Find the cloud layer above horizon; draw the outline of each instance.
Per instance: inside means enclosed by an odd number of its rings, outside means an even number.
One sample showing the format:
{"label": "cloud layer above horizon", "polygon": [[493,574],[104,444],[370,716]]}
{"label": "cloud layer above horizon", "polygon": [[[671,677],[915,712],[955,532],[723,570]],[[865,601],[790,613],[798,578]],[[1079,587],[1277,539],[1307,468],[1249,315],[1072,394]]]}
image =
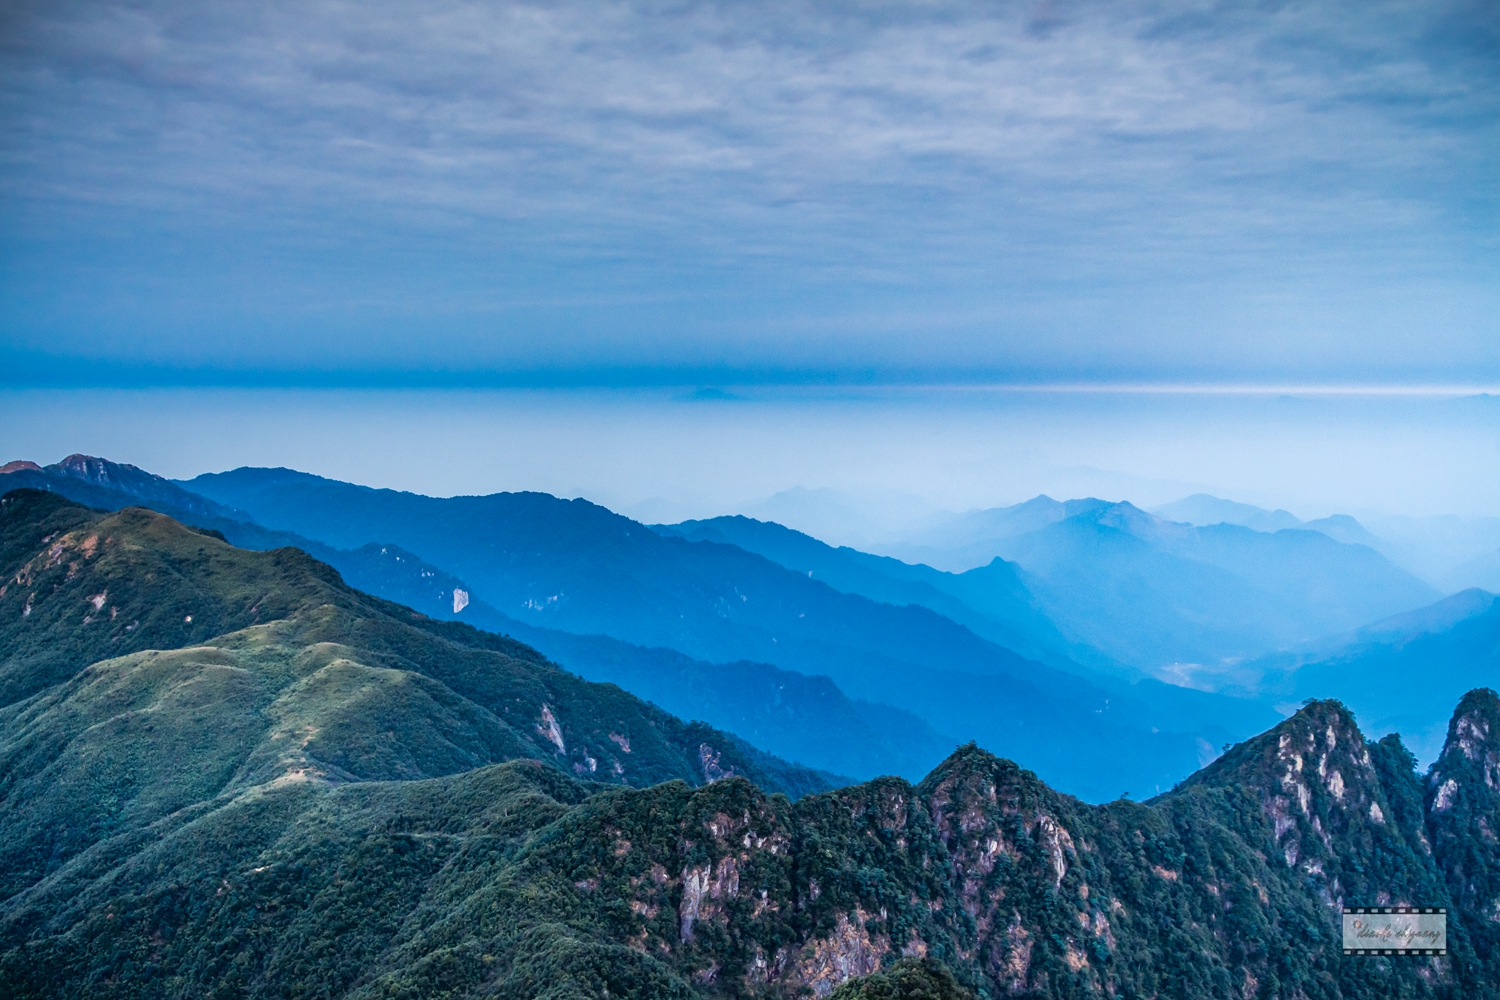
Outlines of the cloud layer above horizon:
{"label": "cloud layer above horizon", "polygon": [[1480,381],[1500,379],[1500,17],[1485,1],[1273,3],[388,3],[187,4],[181,0],[27,0],[0,14],[5,141],[0,150],[0,306],[8,317],[2,350],[14,380],[739,381],[805,380]]}

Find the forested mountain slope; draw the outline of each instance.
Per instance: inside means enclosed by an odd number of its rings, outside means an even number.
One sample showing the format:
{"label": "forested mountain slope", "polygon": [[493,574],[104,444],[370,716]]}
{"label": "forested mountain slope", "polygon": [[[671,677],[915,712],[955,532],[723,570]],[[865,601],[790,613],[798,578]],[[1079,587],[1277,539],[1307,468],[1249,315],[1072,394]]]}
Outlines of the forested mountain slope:
{"label": "forested mountain slope", "polygon": [[[0,608],[5,669],[18,678],[65,669],[38,650],[73,632],[69,655],[87,666],[0,709],[0,994],[19,997],[680,997],[878,995],[894,982],[944,983],[947,995],[1342,998],[1497,996],[1500,952],[1490,918],[1500,900],[1500,848],[1483,832],[1500,828],[1500,697],[1471,691],[1455,711],[1444,753],[1424,782],[1396,737],[1369,744],[1338,702],[1314,702],[1155,800],[1087,806],[973,745],[961,748],[916,786],[896,777],[819,792],[826,778],[779,763],[704,727],[696,731],[618,691],[561,673],[518,644],[361,595],[302,552],[244,552],[139,508],[106,515],[23,490],[0,504],[0,533],[9,561]],[[1406,902],[1450,907],[1449,956],[1423,959],[1346,959],[1337,939],[1339,906]],[[148,628],[178,646],[95,660]],[[199,615],[214,616],[233,631],[199,636]]]}

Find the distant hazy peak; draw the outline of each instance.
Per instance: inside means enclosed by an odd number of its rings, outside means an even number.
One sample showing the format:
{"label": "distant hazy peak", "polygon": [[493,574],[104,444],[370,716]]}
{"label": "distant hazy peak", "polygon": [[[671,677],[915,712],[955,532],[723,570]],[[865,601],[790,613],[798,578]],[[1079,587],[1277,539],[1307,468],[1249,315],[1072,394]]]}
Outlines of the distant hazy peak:
{"label": "distant hazy peak", "polygon": [[1225,523],[1249,527],[1255,530],[1271,532],[1288,528],[1303,527],[1303,522],[1284,509],[1270,510],[1201,493],[1152,509],[1152,513],[1169,520],[1201,526]]}
{"label": "distant hazy peak", "polygon": [[1497,596],[1479,588],[1470,588],[1446,597],[1432,604],[1383,619],[1361,628],[1357,633],[1357,641],[1389,642],[1404,642],[1423,634],[1443,632],[1463,621],[1489,612],[1495,605]]}
{"label": "distant hazy peak", "polygon": [[279,485],[291,482],[325,483],[362,489],[373,489],[359,484],[348,483],[285,467],[242,467],[218,473],[205,473],[190,480],[179,481],[178,485],[185,487],[205,486],[217,483],[236,483],[240,484],[252,482],[261,485]]}
{"label": "distant hazy peak", "polygon": [[54,472],[93,482],[102,485],[111,485],[114,478],[131,478],[142,477],[148,479],[155,479],[159,478],[133,465],[113,462],[102,458],[74,453],[49,468]]}
{"label": "distant hazy peak", "polygon": [[1127,501],[1113,502],[1091,497],[1067,500],[1060,505],[1066,517],[1073,517],[1104,513],[1113,510],[1124,509],[1130,511],[1136,511],[1140,510]]}
{"label": "distant hazy peak", "polygon": [[43,471],[41,466],[33,462],[25,460],[15,460],[7,463],[0,467],[0,475],[13,473],[20,471],[32,471],[39,472]]}

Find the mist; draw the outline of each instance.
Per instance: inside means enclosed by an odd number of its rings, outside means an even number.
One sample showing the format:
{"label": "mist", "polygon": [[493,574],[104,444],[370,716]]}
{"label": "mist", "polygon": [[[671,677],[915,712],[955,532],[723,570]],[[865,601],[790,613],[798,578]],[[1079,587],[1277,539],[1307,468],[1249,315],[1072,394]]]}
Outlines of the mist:
{"label": "mist", "polygon": [[49,462],[81,450],[178,478],[245,465],[286,466],[359,483],[442,496],[528,489],[589,499],[647,522],[743,513],[776,519],[836,543],[867,544],[891,537],[931,513],[1008,505],[1039,495],[1127,500],[1147,509],[1200,491],[1312,519],[1339,512],[1362,518],[1456,516],[1469,518],[1500,515],[1500,399],[1487,395],[1258,391],[1085,391],[979,388],[798,389],[730,386],[615,390],[29,390],[0,395],[5,458]]}

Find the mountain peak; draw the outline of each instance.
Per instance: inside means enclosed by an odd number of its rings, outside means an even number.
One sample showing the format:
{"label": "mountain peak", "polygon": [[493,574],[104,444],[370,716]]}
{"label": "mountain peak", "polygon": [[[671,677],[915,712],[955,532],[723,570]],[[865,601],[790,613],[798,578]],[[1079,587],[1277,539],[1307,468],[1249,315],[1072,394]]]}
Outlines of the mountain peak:
{"label": "mountain peak", "polygon": [[137,498],[151,504],[171,506],[173,513],[182,512],[200,517],[221,517],[249,522],[253,520],[248,514],[215,502],[187,490],[168,479],[127,463],[120,463],[96,456],[74,453],[55,464],[36,470],[51,478],[55,482],[59,479],[71,479]]}
{"label": "mountain peak", "polygon": [[1204,493],[1197,493],[1177,501],[1154,508],[1151,512],[1171,521],[1202,526],[1224,523],[1248,527],[1258,531],[1273,532],[1284,529],[1301,527],[1304,523],[1284,509],[1269,510],[1249,504],[1228,500]]}
{"label": "mountain peak", "polygon": [[1485,913],[1489,921],[1476,921],[1472,931],[1478,939],[1487,939],[1490,949],[1500,945],[1500,931],[1495,930],[1496,915],[1500,910],[1500,868],[1494,861],[1495,846],[1500,840],[1500,695],[1490,688],[1468,691],[1453,713],[1443,751],[1428,774],[1425,798],[1426,816],[1436,859],[1446,875],[1450,891],[1458,905]]}
{"label": "mountain peak", "polygon": [[1326,905],[1340,906],[1350,879],[1340,879],[1340,857],[1349,842],[1368,840],[1371,828],[1385,828],[1391,811],[1363,736],[1348,708],[1337,700],[1309,701],[1301,710],[1265,734],[1235,747],[1183,786],[1242,787],[1254,793],[1271,828],[1271,837],[1287,864],[1318,884]]}
{"label": "mountain peak", "polygon": [[101,458],[74,452],[53,466],[53,470],[101,484],[108,484],[111,480],[111,472],[129,472],[144,476],[152,475],[135,466],[122,463],[117,463]]}
{"label": "mountain peak", "polygon": [[1269,731],[1230,749],[1226,754],[1189,780],[1217,785],[1240,783],[1260,788],[1267,794],[1277,794],[1276,790],[1311,782],[1336,799],[1341,799],[1349,776],[1341,770],[1330,770],[1330,762],[1335,768],[1352,760],[1361,770],[1370,767],[1362,735],[1349,709],[1336,699],[1309,701],[1296,713]]}
{"label": "mountain peak", "polygon": [[998,757],[972,742],[959,747],[932,771],[918,786],[920,793],[930,801],[935,809],[941,809],[949,804],[981,803],[1000,804],[1013,810],[1023,803],[1054,794],[1034,773],[1007,759]]}
{"label": "mountain peak", "polygon": [[1488,687],[1469,691],[1459,703],[1451,719],[1444,749],[1429,775],[1429,785],[1434,791],[1433,808],[1438,811],[1446,810],[1466,774],[1493,792],[1500,790],[1500,695]]}
{"label": "mountain peak", "polygon": [[41,472],[42,468],[37,463],[25,460],[17,460],[6,463],[0,467],[0,475],[13,473],[20,471],[28,471]]}

